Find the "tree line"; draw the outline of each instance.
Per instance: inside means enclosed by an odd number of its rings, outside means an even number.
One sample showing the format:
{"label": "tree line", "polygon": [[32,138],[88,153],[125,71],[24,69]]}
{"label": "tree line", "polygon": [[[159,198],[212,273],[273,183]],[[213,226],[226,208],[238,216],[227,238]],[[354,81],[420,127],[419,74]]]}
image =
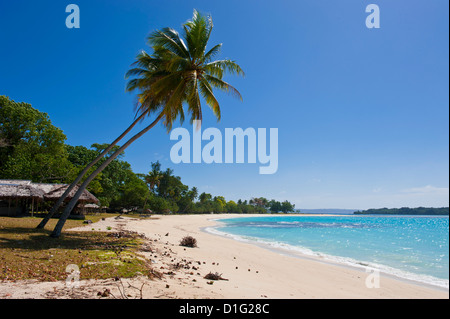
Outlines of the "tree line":
{"label": "tree line", "polygon": [[[100,200],[101,205],[113,210],[123,209],[141,211],[148,209],[154,212],[193,213],[254,213],[279,212],[288,213],[294,211],[295,206],[287,201],[281,202],[260,197],[237,201],[227,200],[222,196],[215,196],[204,192],[199,194],[197,187],[190,187],[181,181],[181,177],[174,175],[174,171],[170,168],[163,169],[160,162],[152,162],[147,173],[134,173],[129,163],[124,159],[125,155],[123,152],[115,159],[88,185],[88,190]],[[94,143],[90,147],[80,146],[73,146],[65,143],[66,137],[62,130],[53,125],[48,115],[35,109],[28,103],[16,102],[5,96],[0,96],[0,179],[21,179],[44,183],[71,183],[81,171],[107,148],[109,144]],[[121,147],[116,145],[108,151],[107,155],[88,171],[86,177]]]}
{"label": "tree line", "polygon": [[404,207],[400,208],[389,208],[371,209],[359,211],[354,212],[354,214],[376,214],[397,215],[449,215],[449,207],[434,208],[430,207],[419,207],[415,208]]}

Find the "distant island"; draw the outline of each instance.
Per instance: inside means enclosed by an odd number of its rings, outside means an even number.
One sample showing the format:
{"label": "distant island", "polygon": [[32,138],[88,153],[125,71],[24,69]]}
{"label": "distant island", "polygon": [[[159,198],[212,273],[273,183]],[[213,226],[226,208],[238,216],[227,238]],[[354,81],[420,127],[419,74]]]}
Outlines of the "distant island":
{"label": "distant island", "polygon": [[398,215],[449,215],[449,207],[433,208],[423,207],[413,208],[403,207],[401,208],[391,208],[371,209],[359,211],[355,211],[354,214],[377,214]]}

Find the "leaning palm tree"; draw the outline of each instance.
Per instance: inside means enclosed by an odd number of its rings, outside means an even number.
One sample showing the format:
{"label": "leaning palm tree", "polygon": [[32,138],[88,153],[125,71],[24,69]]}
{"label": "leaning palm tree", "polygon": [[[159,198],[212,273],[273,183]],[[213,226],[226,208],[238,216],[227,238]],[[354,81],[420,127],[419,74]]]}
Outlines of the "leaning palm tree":
{"label": "leaning palm tree", "polygon": [[67,188],[58,200],[54,204],[49,212],[40,223],[36,228],[44,228],[47,223],[53,216],[57,212],[59,208],[70,193],[78,184],[90,169],[102,159],[105,155],[109,153],[118,142],[129,133],[136,124],[144,119],[146,112],[142,112],[139,116],[135,117],[135,119],[129,127],[117,138],[102,152],[91,162],[80,172],[76,178]]}
{"label": "leaning palm tree", "polygon": [[174,29],[166,28],[152,32],[148,38],[148,44],[153,50],[153,54],[142,51],[137,57],[131,68],[126,75],[128,80],[127,91],[137,91],[137,110],[140,115],[157,115],[151,124],[132,137],[114,153],[110,156],[92,173],[84,181],[66,207],[52,233],[51,237],[59,237],[65,222],[81,195],[89,184],[103,169],[132,143],[152,128],[160,121],[169,132],[174,122],[179,119],[181,123],[185,120],[183,105],[187,105],[188,113],[192,122],[196,120],[202,121],[202,109],[201,100],[203,99],[220,121],[221,114],[219,104],[213,92],[215,88],[234,95],[242,100],[241,93],[222,79],[225,74],[245,75],[240,66],[233,61],[227,59],[221,60],[214,60],[221,50],[222,44],[215,45],[207,51],[207,46],[213,26],[211,17],[203,15],[194,10],[193,19],[183,24],[183,38]]}

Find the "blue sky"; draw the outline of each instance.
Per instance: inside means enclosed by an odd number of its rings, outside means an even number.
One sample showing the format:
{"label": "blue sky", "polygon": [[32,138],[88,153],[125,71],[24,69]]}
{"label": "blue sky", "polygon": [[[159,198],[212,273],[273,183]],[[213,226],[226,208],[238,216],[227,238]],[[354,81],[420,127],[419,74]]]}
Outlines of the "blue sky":
{"label": "blue sky", "polygon": [[[209,110],[205,110],[203,128],[216,127],[223,132],[225,128],[278,128],[279,150],[279,166],[276,175],[262,175],[258,173],[259,164],[173,164],[168,156],[174,143],[161,125],[157,127],[127,149],[125,157],[135,172],[147,173],[151,162],[159,160],[164,168],[171,167],[184,183],[215,195],[224,195],[228,200],[247,199],[256,196],[292,201],[299,208],[366,208],[415,206],[448,206],[449,198],[449,49],[449,2],[444,0],[426,1],[381,0],[365,1],[342,0],[268,1],[112,1],[18,1],[0,2],[0,93],[18,101],[30,102],[35,108],[48,113],[54,124],[64,130],[69,144],[89,146],[93,143],[112,142],[133,120],[134,95],[126,92],[124,75],[141,48],[150,52],[145,40],[150,31],[169,26],[181,31],[181,25],[192,17],[193,8],[213,16],[214,28],[210,44],[224,43],[221,58],[230,58],[240,64],[246,73],[245,78],[226,77],[243,94],[243,102],[219,93],[223,119],[218,123]],[[380,7],[381,29],[367,29],[365,6],[373,2]],[[69,29],[65,27],[66,5],[76,3],[80,9],[80,29]],[[190,129],[188,121],[183,126]]]}

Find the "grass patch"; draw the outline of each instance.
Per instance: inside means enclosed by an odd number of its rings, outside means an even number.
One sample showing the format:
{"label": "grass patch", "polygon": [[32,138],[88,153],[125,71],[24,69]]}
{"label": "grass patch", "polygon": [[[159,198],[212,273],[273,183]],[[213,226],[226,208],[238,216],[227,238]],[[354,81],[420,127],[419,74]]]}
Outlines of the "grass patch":
{"label": "grass patch", "polygon": [[[50,220],[45,229],[35,229],[42,219],[29,217],[22,218],[0,217],[0,280],[13,280],[36,279],[42,281],[55,281],[67,279],[66,267],[71,264],[78,265],[80,272],[80,279],[102,279],[118,277],[123,278],[133,277],[138,273],[153,278],[155,274],[148,263],[138,253],[139,249],[145,240],[137,234],[133,233],[128,236],[112,236],[107,232],[97,232],[93,231],[83,232],[63,231],[72,228],[84,225],[82,220],[67,220],[60,238],[54,238],[48,237],[58,220]],[[111,214],[88,216],[94,222],[104,217],[111,217]]]}

